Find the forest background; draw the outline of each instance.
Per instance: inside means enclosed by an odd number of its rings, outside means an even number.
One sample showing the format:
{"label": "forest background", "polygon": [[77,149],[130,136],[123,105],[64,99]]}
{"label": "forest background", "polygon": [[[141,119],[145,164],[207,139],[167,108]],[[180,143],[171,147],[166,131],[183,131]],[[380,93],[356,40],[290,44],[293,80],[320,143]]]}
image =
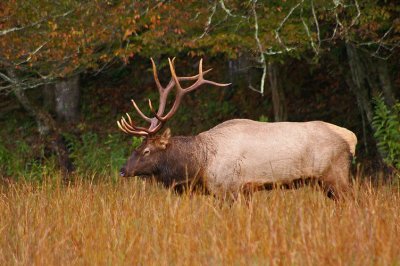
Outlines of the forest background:
{"label": "forest background", "polygon": [[203,58],[205,67],[214,69],[209,75],[211,80],[233,83],[228,88],[205,87],[186,97],[178,113],[168,125],[174,134],[196,134],[230,118],[246,118],[263,121],[297,121],[324,120],[347,128],[355,132],[358,138],[356,166],[370,176],[384,169],[386,180],[398,176],[400,160],[400,7],[395,1],[319,0],[245,1],[228,0],[204,1],[130,1],[126,0],[84,1],[9,0],[0,2],[0,174],[3,180],[21,179],[39,181],[60,169],[64,177],[72,178],[76,172],[91,179],[99,177],[117,178],[118,169],[140,140],[128,136],[117,130],[116,121],[127,111],[136,119],[141,120],[133,111],[130,100],[135,98],[142,110],[148,110],[147,98],[157,102],[158,96],[151,70],[150,56],[157,62],[161,83],[166,84],[170,78],[167,58],[176,57],[177,75],[193,75],[197,73],[199,59]]}
{"label": "forest background", "polygon": [[[205,1],[59,0],[2,0],[0,4],[0,265],[307,265],[400,265],[400,103],[400,1],[368,0],[277,0],[265,1],[211,0]],[[233,84],[224,88],[205,86],[186,96],[175,117],[168,122],[173,134],[196,134],[230,118],[248,118],[261,121],[298,121],[323,120],[348,128],[356,133],[358,141],[353,167],[351,196],[340,201],[332,201],[314,186],[288,190],[259,191],[246,201],[240,196],[236,202],[227,202],[203,193],[177,193],[173,190],[138,178],[119,178],[118,171],[130,153],[141,141],[119,131],[116,122],[128,111],[137,122],[142,121],[130,103],[133,98],[148,115],[147,98],[158,106],[158,94],[152,74],[150,56],[157,65],[161,82],[164,86],[171,79],[167,59],[175,57],[177,76],[197,75],[199,60],[203,58],[204,69],[213,68],[207,79]]]}

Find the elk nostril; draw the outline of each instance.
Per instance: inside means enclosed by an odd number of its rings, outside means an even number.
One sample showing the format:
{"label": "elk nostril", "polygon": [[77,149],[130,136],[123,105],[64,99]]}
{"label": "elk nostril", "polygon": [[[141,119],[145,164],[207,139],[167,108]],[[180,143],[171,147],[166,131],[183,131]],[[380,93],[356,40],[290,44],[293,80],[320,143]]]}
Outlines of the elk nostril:
{"label": "elk nostril", "polygon": [[121,177],[125,177],[126,173],[126,169],[125,168],[121,168],[120,171],[120,175]]}

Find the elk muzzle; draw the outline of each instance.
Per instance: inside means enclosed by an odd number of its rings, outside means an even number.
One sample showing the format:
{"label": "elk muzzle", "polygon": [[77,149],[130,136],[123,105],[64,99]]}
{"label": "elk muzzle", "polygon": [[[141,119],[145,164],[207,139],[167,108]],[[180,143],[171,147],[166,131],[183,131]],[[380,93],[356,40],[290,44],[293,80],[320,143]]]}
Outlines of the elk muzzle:
{"label": "elk muzzle", "polygon": [[119,172],[121,177],[126,177],[126,169],[127,168],[123,167],[119,170],[121,171]]}

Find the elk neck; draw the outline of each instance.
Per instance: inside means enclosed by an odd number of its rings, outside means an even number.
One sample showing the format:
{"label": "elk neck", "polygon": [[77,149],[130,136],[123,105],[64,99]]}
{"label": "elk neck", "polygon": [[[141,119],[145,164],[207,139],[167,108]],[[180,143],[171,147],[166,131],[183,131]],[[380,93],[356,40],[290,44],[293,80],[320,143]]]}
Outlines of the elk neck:
{"label": "elk neck", "polygon": [[181,184],[199,181],[201,182],[204,169],[207,164],[206,148],[201,140],[200,136],[175,136],[170,138],[170,143],[158,167],[159,177],[159,181],[168,186],[175,184]]}

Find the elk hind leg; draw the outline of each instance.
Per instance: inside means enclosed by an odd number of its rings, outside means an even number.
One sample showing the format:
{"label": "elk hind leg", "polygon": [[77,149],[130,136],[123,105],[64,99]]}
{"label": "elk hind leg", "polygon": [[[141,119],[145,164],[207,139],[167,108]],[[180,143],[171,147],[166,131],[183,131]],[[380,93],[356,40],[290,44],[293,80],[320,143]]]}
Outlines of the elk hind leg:
{"label": "elk hind leg", "polygon": [[321,179],[323,188],[328,197],[333,199],[338,200],[348,195],[350,190],[349,173],[349,163],[348,158],[342,157],[334,163],[331,166]]}

